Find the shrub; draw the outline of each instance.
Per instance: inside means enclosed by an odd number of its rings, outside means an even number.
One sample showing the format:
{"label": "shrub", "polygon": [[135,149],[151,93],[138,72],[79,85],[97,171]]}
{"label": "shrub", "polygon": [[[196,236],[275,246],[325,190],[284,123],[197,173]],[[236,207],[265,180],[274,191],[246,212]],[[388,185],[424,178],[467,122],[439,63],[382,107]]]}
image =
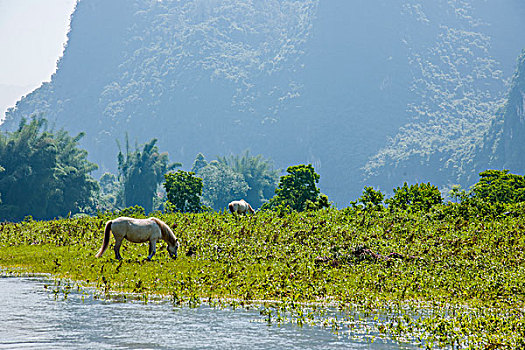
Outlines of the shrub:
{"label": "shrub", "polygon": [[167,211],[190,212],[200,212],[202,208],[200,200],[202,193],[203,184],[202,179],[198,177],[192,172],[188,172],[181,170],[176,171],[178,172],[165,174],[165,181],[163,185],[166,191],[168,200],[166,207]]}
{"label": "shrub", "polygon": [[400,209],[402,210],[421,211],[428,212],[433,205],[440,204],[443,200],[440,192],[437,186],[426,183],[416,184],[408,186],[406,182],[405,182],[402,187],[398,187],[394,189],[394,196],[385,201],[388,205],[390,210]]}
{"label": "shrub", "polygon": [[302,165],[291,166],[287,168],[287,175],[281,176],[278,187],[275,191],[275,196],[263,205],[262,209],[270,209],[274,210],[279,207],[289,207],[293,210],[298,211],[322,209],[330,206],[327,195],[320,194],[320,191],[315,184],[319,182],[320,175],[316,173],[312,165]]}
{"label": "shrub", "polygon": [[520,175],[510,174],[508,170],[487,170],[479,173],[480,178],[479,182],[474,185],[472,192],[472,196],[486,202],[497,203],[517,203],[525,201],[525,177]]}
{"label": "shrub", "polygon": [[384,194],[378,190],[374,190],[373,187],[366,186],[363,191],[363,195],[359,198],[359,202],[363,204],[365,211],[374,210],[383,210],[383,204]]}

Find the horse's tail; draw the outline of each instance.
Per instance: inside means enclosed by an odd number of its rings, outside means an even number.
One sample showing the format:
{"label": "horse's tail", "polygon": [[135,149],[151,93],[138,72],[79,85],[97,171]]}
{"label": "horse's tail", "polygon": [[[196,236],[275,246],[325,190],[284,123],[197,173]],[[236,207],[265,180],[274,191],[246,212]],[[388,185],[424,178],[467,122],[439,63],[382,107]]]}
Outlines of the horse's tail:
{"label": "horse's tail", "polygon": [[102,245],[100,249],[95,256],[97,258],[103,255],[103,254],[108,247],[110,238],[111,229],[112,221],[108,221],[106,224],[105,228],[105,232]]}
{"label": "horse's tail", "polygon": [[233,212],[235,211],[233,203],[229,203],[228,207],[231,213],[235,213]]}
{"label": "horse's tail", "polygon": [[149,218],[154,221],[159,227],[161,231],[162,237],[165,240],[169,243],[173,245],[177,244],[178,241],[175,235],[168,225],[161,220],[157,218],[153,217]]}

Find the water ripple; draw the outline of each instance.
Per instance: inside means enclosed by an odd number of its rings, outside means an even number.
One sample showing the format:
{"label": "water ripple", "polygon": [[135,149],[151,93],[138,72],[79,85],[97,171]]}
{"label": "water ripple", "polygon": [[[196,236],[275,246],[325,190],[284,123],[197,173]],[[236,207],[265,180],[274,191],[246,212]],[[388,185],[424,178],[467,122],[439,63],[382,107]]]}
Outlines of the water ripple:
{"label": "water ripple", "polygon": [[0,309],[2,313],[0,324],[0,349],[185,349],[294,349],[399,349],[396,344],[375,344],[357,343],[347,339],[339,338],[328,330],[316,327],[298,327],[294,325],[270,326],[261,321],[261,317],[256,310],[232,309],[218,309],[207,306],[196,308],[174,308],[168,303],[151,303],[145,304],[136,302],[120,303],[94,299],[77,292],[71,292],[66,300],[62,297],[56,298],[52,292],[44,288],[46,280],[39,277],[1,277],[0,282]]}

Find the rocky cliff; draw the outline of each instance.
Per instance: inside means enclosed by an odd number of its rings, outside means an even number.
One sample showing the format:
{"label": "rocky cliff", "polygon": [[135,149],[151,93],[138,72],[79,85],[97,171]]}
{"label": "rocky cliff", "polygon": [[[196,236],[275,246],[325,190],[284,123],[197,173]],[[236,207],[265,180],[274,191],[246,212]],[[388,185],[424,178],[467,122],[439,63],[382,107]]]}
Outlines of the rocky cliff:
{"label": "rocky cliff", "polygon": [[357,197],[365,184],[378,186],[386,192],[405,181],[431,181],[440,186],[458,182],[467,184],[476,167],[476,150],[482,146],[497,111],[505,101],[509,87],[506,83],[515,69],[515,57],[525,45],[525,38],[514,34],[525,32],[525,5],[521,1],[411,0],[303,0],[243,1],[239,0],[114,0],[80,0],[73,15],[68,44],[52,80],[22,99],[8,114],[2,129],[15,129],[20,119],[35,114],[46,117],[55,128],[65,128],[73,133],[86,131],[83,145],[89,152],[90,160],[99,164],[102,171],[116,169],[117,140],[123,141],[126,133],[140,144],[156,137],[161,150],[169,152],[171,161],[181,161],[188,170],[197,153],[202,152],[209,158],[247,150],[274,159],[276,166],[284,169],[291,164],[312,163],[321,175],[321,189],[341,207]]}

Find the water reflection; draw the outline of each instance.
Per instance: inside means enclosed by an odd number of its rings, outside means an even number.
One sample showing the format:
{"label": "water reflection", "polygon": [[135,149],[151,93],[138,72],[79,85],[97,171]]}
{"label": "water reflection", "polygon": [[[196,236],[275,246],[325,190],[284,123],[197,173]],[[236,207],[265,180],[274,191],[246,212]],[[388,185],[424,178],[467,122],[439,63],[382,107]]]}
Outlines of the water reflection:
{"label": "water reflection", "polygon": [[294,325],[276,326],[267,326],[257,310],[243,310],[217,309],[204,306],[194,309],[183,307],[174,309],[170,303],[151,303],[145,304],[137,302],[120,303],[97,300],[77,292],[70,293],[66,300],[62,297],[55,298],[51,291],[44,288],[47,280],[37,277],[1,277],[0,282],[0,309],[2,313],[0,320],[0,348],[7,349],[186,349],[284,349],[399,349],[395,344],[370,344],[354,342],[347,338],[340,338],[326,329],[315,327],[299,327]]}

